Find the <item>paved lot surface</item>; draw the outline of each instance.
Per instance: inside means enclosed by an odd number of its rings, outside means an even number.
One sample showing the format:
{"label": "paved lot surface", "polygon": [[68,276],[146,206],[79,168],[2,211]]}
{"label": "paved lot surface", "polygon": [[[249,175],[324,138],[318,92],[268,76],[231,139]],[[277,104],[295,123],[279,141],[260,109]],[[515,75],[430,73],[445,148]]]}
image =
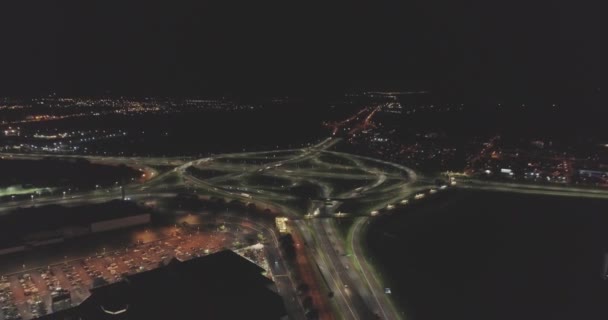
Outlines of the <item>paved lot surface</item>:
{"label": "paved lot surface", "polygon": [[[191,226],[187,227],[177,226],[168,227],[163,230],[148,230],[133,239],[132,243],[116,250],[93,252],[88,256],[76,259],[60,261],[45,267],[36,268],[5,275],[0,278],[0,320],[9,319],[31,319],[44,314],[53,312],[53,305],[52,301],[54,296],[68,296],[67,303],[73,305],[78,304],[88,297],[90,288],[100,284],[118,282],[123,276],[157,268],[160,264],[165,263],[175,257],[181,260],[185,260],[215,252],[224,248],[244,247],[257,241],[257,231],[246,228],[237,228],[233,226],[220,224],[211,226],[201,227]],[[239,251],[244,255],[254,261],[267,266],[262,249],[258,250],[252,248]],[[163,238],[147,241],[146,232],[163,234]]]}

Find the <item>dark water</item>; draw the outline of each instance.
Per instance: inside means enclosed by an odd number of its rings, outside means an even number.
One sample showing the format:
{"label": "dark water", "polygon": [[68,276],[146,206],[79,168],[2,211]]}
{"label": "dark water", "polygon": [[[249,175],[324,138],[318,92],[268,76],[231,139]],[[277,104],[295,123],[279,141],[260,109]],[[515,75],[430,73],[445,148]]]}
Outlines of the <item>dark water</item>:
{"label": "dark water", "polygon": [[601,278],[603,254],[608,249],[608,201],[584,199],[454,190],[389,216],[380,218],[373,222],[368,235],[368,243],[375,261],[383,266],[382,274],[387,278],[395,299],[411,320],[440,319],[608,319],[608,281]]}

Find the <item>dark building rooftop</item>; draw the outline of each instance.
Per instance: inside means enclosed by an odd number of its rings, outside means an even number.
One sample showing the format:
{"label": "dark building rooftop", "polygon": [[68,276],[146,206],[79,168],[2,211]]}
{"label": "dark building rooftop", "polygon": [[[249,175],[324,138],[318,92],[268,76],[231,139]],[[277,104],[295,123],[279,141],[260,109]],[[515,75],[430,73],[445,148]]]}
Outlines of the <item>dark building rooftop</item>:
{"label": "dark building rooftop", "polygon": [[268,320],[279,319],[286,315],[281,297],[272,290],[272,281],[261,274],[264,269],[231,251],[224,251],[183,262],[176,259],[157,269],[129,276],[122,281],[112,284],[91,289],[91,296],[78,306],[39,318],[45,320],[131,320],[172,319],[186,320],[193,319],[234,320],[239,319],[263,319]]}
{"label": "dark building rooftop", "polygon": [[50,205],[38,207],[18,208],[6,215],[0,215],[0,248],[22,243],[24,237],[34,233],[57,230],[66,227],[88,227],[91,223],[107,220],[127,217],[145,213],[149,213],[149,209],[138,205],[134,202],[117,200],[113,200],[105,203],[88,205],[75,207],[66,207],[58,205]]}

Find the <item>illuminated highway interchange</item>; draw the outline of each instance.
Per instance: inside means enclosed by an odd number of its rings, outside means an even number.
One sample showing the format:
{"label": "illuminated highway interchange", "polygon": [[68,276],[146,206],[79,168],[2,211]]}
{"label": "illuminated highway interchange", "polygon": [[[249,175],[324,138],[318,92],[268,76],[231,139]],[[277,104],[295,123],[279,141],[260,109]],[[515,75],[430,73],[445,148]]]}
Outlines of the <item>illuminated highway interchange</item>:
{"label": "illuminated highway interchange", "polygon": [[[314,270],[317,289],[324,294],[331,307],[325,315],[321,307],[319,318],[370,319],[399,319],[404,317],[393,304],[381,280],[366,258],[362,243],[362,235],[369,217],[391,211],[396,206],[401,206],[444,189],[447,185],[436,185],[433,179],[419,176],[412,170],[403,166],[366,157],[332,151],[332,147],[341,142],[339,138],[329,138],[317,144],[301,149],[223,154],[195,160],[155,158],[132,158],[88,157],[90,161],[115,164],[120,163],[143,169],[149,177],[143,184],[138,183],[125,186],[126,195],[133,200],[147,200],[165,198],[186,192],[208,197],[217,197],[271,209],[288,219],[288,231],[297,235],[304,246],[299,246],[308,261],[307,267]],[[512,184],[480,182],[469,179],[460,179],[458,187],[479,188],[530,193],[553,194],[608,198],[607,192],[572,188]],[[107,201],[116,197],[117,190],[97,190],[92,192],[70,195],[46,196],[26,201],[18,201],[3,204],[1,210],[5,211],[21,206],[58,203],[68,205]],[[340,235],[336,220],[347,217],[354,219],[347,239]],[[291,280],[286,282],[277,281],[277,286],[283,295],[294,295],[296,284]],[[175,166],[172,170],[160,174],[149,166],[158,164]],[[285,274],[285,265],[277,263],[271,266],[277,274]],[[290,307],[292,317],[301,318],[304,312]],[[33,155],[5,154],[17,158],[37,158]]]}

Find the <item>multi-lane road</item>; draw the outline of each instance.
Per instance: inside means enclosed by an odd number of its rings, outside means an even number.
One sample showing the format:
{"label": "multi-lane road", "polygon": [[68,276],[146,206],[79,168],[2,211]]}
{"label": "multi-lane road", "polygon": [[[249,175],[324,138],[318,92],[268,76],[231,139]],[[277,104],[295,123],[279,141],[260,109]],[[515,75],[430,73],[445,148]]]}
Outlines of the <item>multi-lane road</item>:
{"label": "multi-lane road", "polygon": [[[184,190],[184,185],[203,194],[211,194],[252,203],[264,207],[276,208],[293,220],[291,231],[296,233],[294,238],[304,243],[299,248],[305,254],[299,255],[300,265],[307,268],[303,278],[317,286],[324,287],[329,296],[316,294],[315,299],[322,319],[399,319],[403,317],[384,290],[385,285],[367,259],[362,241],[366,225],[371,218],[367,212],[356,217],[346,240],[339,232],[334,219],[336,206],[330,199],[364,199],[370,208],[385,208],[411,196],[430,185],[420,178],[409,168],[375,159],[335,152],[328,150],[339,142],[339,138],[329,138],[316,145],[303,149],[219,155],[187,162],[182,159],[87,157],[93,161],[112,164],[119,163],[135,166],[172,165],[175,169],[141,185],[137,184],[126,186],[127,196],[138,201],[174,196]],[[608,198],[608,192],[603,190],[545,185],[536,185],[482,181],[470,179],[464,179],[458,183],[458,187],[500,191],[600,198]],[[296,292],[296,284],[284,264],[274,231],[270,230],[271,242],[275,248],[268,251],[272,272],[292,315],[298,319],[303,319],[304,309]],[[52,204],[75,205],[105,201],[121,197],[119,188],[62,196],[45,196],[33,200],[9,201],[0,204],[0,214],[23,206]],[[316,185],[320,191],[319,199],[311,202],[310,195],[303,196],[291,193],[291,188],[304,183]],[[218,176],[207,178],[200,178],[188,172],[190,166],[224,172]],[[312,204],[306,210],[289,205],[287,200],[297,200],[300,197],[308,197]],[[285,182],[285,186],[267,185],[256,181],[256,177],[269,177]],[[330,183],[331,179],[364,183],[350,189]],[[8,157],[28,159],[40,158],[45,155],[4,154]],[[171,176],[178,178],[170,184],[162,179]],[[323,209],[320,215],[309,214],[317,209]],[[268,226],[254,225],[267,233]]]}
{"label": "multi-lane road", "polygon": [[484,180],[480,180],[472,178],[463,178],[458,180],[458,185],[460,188],[471,189],[476,189],[492,191],[507,192],[531,194],[562,196],[588,198],[599,198],[608,199],[608,190],[604,189],[597,189],[589,187],[576,187],[565,185],[542,185],[526,183],[508,182],[501,182]]}
{"label": "multi-lane road", "polygon": [[[213,166],[213,161],[227,157],[223,155],[194,161],[180,166],[177,170],[183,178],[202,189],[210,190],[226,197],[239,199],[263,205],[273,201],[271,196],[280,197],[274,189],[264,190],[263,186],[242,184],[235,189],[221,185],[222,181],[232,181],[258,175],[281,177],[297,183],[302,179],[308,182],[321,180],[323,178],[360,179],[364,177],[367,184],[354,190],[341,193],[343,198],[360,197],[367,192],[377,191],[388,179],[398,180],[400,185],[389,187],[388,192],[394,195],[388,200],[383,197],[378,206],[383,207],[387,205],[386,201],[397,201],[413,192],[406,186],[416,180],[416,174],[408,168],[370,158],[350,156],[327,151],[339,140],[330,138],[314,146],[293,152],[289,156],[255,165],[228,165],[222,162]],[[348,255],[349,246],[339,235],[333,220],[333,207],[326,208],[325,213],[314,219],[302,219],[306,212],[300,212],[295,208],[275,203],[284,213],[293,219],[294,223],[292,231],[298,232],[297,238],[302,238],[307,255],[313,258],[308,264],[316,273],[316,282],[325,288],[329,295],[325,298],[334,308],[321,310],[332,314],[319,313],[322,319],[399,319],[399,315],[386,295],[378,281],[369,279],[373,272],[365,260],[359,246],[355,249],[356,254]],[[344,157],[358,168],[359,173],[349,173],[331,172],[332,168],[343,169],[348,167],[336,164],[325,172],[301,170],[297,165],[306,161],[312,160],[322,164],[319,158],[320,154],[327,154],[337,157]],[[226,170],[226,175],[204,179],[188,174],[186,169],[191,165]],[[248,153],[228,156],[231,160],[249,157],[268,158],[273,154],[259,153]],[[332,186],[320,182],[322,199],[332,198]],[[371,162],[390,167],[403,174],[390,173],[368,165],[364,162]],[[322,205],[323,201],[316,201],[316,206]],[[242,190],[247,190],[251,194],[244,195]],[[314,211],[314,204],[309,210]]]}

